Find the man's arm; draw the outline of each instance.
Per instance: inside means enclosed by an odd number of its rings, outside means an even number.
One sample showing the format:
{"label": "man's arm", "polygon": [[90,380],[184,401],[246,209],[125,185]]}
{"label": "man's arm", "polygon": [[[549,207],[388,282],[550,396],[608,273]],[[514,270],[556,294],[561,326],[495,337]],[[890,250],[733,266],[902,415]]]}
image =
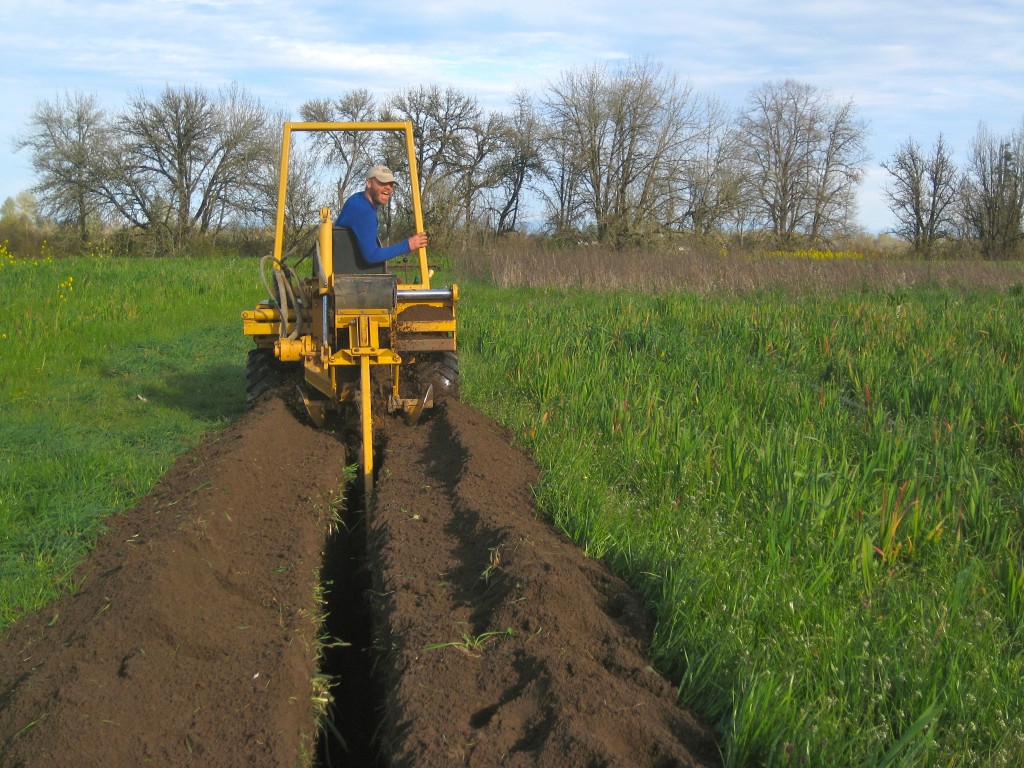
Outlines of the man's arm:
{"label": "man's arm", "polygon": [[357,195],[347,201],[336,221],[336,225],[349,228],[353,233],[363,259],[369,264],[378,264],[392,258],[406,254],[410,251],[408,240],[404,240],[387,247],[380,247],[377,240],[378,224],[376,211],[371,203],[362,195]]}

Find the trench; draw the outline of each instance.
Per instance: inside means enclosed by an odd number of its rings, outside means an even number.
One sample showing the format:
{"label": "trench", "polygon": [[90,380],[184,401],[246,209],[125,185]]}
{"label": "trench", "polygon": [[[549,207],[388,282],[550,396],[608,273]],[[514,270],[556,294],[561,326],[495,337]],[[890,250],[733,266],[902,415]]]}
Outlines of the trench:
{"label": "trench", "polygon": [[331,680],[330,690],[333,699],[319,733],[315,765],[319,768],[385,768],[388,762],[380,756],[376,741],[381,715],[379,684],[373,678],[375,656],[371,616],[370,591],[372,578],[367,562],[365,510],[361,508],[361,488],[354,484],[347,489],[346,496],[350,501],[341,512],[341,524],[326,540],[320,574],[325,614],[322,633],[327,637],[320,664],[320,672]]}

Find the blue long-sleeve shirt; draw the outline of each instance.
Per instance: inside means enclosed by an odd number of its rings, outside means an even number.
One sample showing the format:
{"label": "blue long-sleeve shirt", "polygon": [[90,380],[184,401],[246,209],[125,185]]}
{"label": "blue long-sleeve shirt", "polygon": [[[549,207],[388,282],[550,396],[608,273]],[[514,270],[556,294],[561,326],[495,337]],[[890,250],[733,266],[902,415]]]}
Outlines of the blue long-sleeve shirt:
{"label": "blue long-sleeve shirt", "polygon": [[357,193],[347,199],[335,221],[336,226],[349,228],[353,233],[363,258],[367,263],[376,264],[410,252],[407,239],[386,247],[381,247],[378,242],[378,221],[376,209],[364,193]]}

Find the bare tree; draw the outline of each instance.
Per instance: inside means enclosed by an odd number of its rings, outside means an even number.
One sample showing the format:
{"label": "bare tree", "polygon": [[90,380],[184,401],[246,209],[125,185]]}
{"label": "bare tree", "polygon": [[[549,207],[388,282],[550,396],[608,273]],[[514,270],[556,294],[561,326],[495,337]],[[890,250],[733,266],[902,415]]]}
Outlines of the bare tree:
{"label": "bare tree", "polygon": [[543,102],[552,130],[561,134],[555,141],[551,160],[560,155],[567,168],[551,170],[561,181],[578,177],[582,182],[581,196],[595,224],[599,240],[619,244],[644,240],[663,227],[671,208],[673,190],[696,131],[690,85],[683,84],[659,65],[646,61],[631,61],[621,69],[610,73],[601,65],[567,71],[558,82],[548,86]]}
{"label": "bare tree", "polygon": [[[325,205],[323,185],[318,184],[318,161],[300,148],[293,147],[288,166],[287,192],[285,202],[283,228],[283,251],[286,258],[297,252],[302,257],[314,247],[318,231],[320,208]],[[267,168],[267,181],[273,185],[273,196],[274,208],[266,217],[265,221],[273,221],[276,216],[276,201],[278,193],[279,167]]]}
{"label": "bare tree", "polygon": [[98,201],[94,192],[97,180],[97,158],[104,153],[111,140],[111,127],[95,96],[76,92],[64,94],[53,102],[41,101],[33,110],[26,135],[14,141],[14,149],[30,149],[32,166],[38,177],[38,182],[33,188],[42,212],[55,220],[73,224],[83,247],[89,241],[89,221],[98,211]]}
{"label": "bare tree", "polygon": [[[452,87],[442,89],[438,84],[411,88],[394,95],[386,104],[382,112],[383,120],[412,121],[414,128],[415,154],[424,208],[423,214],[429,230],[440,238],[452,233],[464,215],[466,184],[462,176],[479,163],[479,139],[484,124],[483,113],[476,99]],[[402,138],[396,135],[385,140],[383,148],[384,160],[395,170],[406,170],[406,150]],[[392,200],[399,206],[398,217],[408,220],[410,202],[399,188]]]}
{"label": "bare tree", "polygon": [[158,223],[166,225],[176,245],[191,228],[193,211],[199,216],[198,207],[193,201],[199,195],[203,166],[208,162],[207,153],[214,139],[214,111],[211,96],[204,89],[173,89],[168,87],[154,102],[141,93],[130,99],[123,126],[131,161],[141,172],[143,209],[150,225]]}
{"label": "bare tree", "polygon": [[715,98],[701,100],[692,149],[682,167],[680,179],[673,203],[673,214],[667,221],[674,229],[687,230],[702,236],[724,228],[742,205],[742,168],[737,158],[735,134],[731,129],[727,108]]}
{"label": "bare tree", "polygon": [[11,253],[26,254],[38,250],[41,240],[46,234],[46,223],[38,207],[38,203],[31,191],[23,190],[13,197],[7,197],[0,207],[0,243],[4,243]]}
{"label": "bare tree", "polygon": [[23,222],[26,226],[39,227],[43,225],[43,217],[39,209],[38,201],[30,190],[17,193],[14,197],[7,197],[0,207],[0,222],[16,221]]}
{"label": "bare tree", "polygon": [[[314,157],[336,174],[337,202],[340,207],[346,197],[361,188],[366,172],[374,163],[374,158],[380,154],[380,142],[378,133],[363,131],[313,133]],[[314,122],[366,122],[376,120],[378,108],[375,100],[367,89],[355,89],[334,100],[324,99],[306,101],[299,109],[302,120]]]}
{"label": "bare tree", "polygon": [[577,234],[583,227],[587,215],[587,208],[583,193],[583,176],[582,157],[578,147],[572,140],[567,115],[548,115],[543,124],[541,138],[541,174],[546,183],[538,190],[547,207],[546,218],[548,231],[558,238],[571,234]]}
{"label": "bare tree", "polygon": [[977,239],[983,256],[992,259],[1005,259],[1017,257],[1024,242],[1022,223],[1024,217],[1024,125],[1007,137],[996,137],[982,124],[971,144],[963,190],[963,213],[969,234]]}
{"label": "bare tree", "polygon": [[869,158],[866,150],[867,126],[856,117],[855,106],[851,100],[837,105],[827,98],[823,104],[823,140],[816,155],[817,160],[811,177],[812,207],[811,223],[808,232],[811,242],[816,242],[837,233],[846,234],[852,230],[856,216],[856,187],[864,177],[864,168]]}
{"label": "bare tree", "polygon": [[160,228],[167,234],[171,248],[179,248],[192,232],[217,232],[236,216],[245,216],[252,192],[259,188],[261,172],[276,155],[276,132],[270,125],[270,113],[235,84],[215,96],[202,89],[166,89],[153,101],[141,93],[132,98],[119,124],[119,136],[105,155],[100,191],[107,203],[131,224],[144,229]]}
{"label": "bare tree", "polygon": [[786,80],[766,83],[748,95],[747,105],[738,122],[738,135],[752,188],[753,216],[768,226],[780,244],[789,244],[798,233],[807,235],[812,242],[846,230],[853,224],[855,187],[861,179],[867,158],[865,148],[867,129],[856,117],[852,102],[836,105],[828,94],[811,85]]}
{"label": "bare tree", "polygon": [[495,154],[490,170],[491,192],[490,210],[494,217],[494,229],[498,234],[514,231],[518,224],[524,192],[534,177],[543,172],[544,167],[541,154],[541,118],[529,94],[524,90],[520,90],[513,96],[511,112],[500,119],[498,131],[499,148]]}
{"label": "bare tree", "polygon": [[484,192],[497,183],[493,167],[494,160],[504,143],[506,134],[506,123],[501,113],[491,113],[486,121],[479,122],[474,125],[466,145],[466,151],[458,175],[456,184],[462,204],[461,225],[466,233],[470,232],[476,225],[482,223],[482,217],[477,215],[483,206]]}
{"label": "bare tree", "polygon": [[281,120],[237,84],[231,86],[218,92],[215,104],[216,119],[214,133],[214,141],[206,155],[206,163],[201,169],[204,183],[200,185],[201,195],[198,206],[200,212],[197,218],[202,232],[218,231],[230,221],[246,217],[252,210],[259,210],[267,197],[260,185],[260,168],[277,167],[279,158]]}
{"label": "bare tree", "polygon": [[958,174],[951,152],[940,132],[930,154],[925,154],[919,144],[910,137],[898,147],[890,159],[880,165],[893,177],[884,191],[890,207],[898,222],[893,233],[910,242],[914,253],[930,259],[938,242],[951,234],[954,205],[958,192]]}

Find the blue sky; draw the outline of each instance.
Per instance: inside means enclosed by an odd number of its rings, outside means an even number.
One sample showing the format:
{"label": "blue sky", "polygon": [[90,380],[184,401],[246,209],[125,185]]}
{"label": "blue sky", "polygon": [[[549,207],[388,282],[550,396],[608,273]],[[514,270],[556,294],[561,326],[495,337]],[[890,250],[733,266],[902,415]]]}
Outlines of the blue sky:
{"label": "blue sky", "polygon": [[405,87],[434,83],[452,85],[477,98],[486,109],[503,109],[518,88],[537,94],[569,68],[646,57],[737,109],[750,91],[767,81],[792,78],[830,91],[836,101],[852,100],[871,131],[869,173],[860,193],[860,223],[873,232],[893,226],[880,192],[889,175],[878,166],[910,135],[928,149],[941,131],[961,163],[981,121],[999,136],[1024,126],[1024,5],[1018,0],[810,0],[722,0],[700,3],[684,0],[517,0],[495,4],[471,0],[403,0],[369,3],[272,0],[138,0],[131,2],[0,0],[0,104],[0,202],[34,183],[27,152],[13,153],[12,139],[24,133],[35,104],[75,90],[96,95],[102,105],[117,111],[139,90],[154,95],[168,85],[215,89],[237,81],[265,104],[294,116],[305,99],[333,97],[362,86],[382,98]]}

